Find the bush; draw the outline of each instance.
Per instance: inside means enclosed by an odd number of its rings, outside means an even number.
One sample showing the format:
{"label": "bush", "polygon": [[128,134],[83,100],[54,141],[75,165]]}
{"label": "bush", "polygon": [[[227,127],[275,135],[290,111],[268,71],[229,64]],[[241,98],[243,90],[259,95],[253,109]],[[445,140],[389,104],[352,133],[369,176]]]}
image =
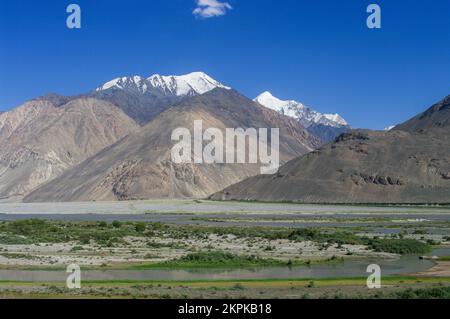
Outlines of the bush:
{"label": "bush", "polygon": [[392,293],[390,297],[398,299],[450,299],[450,287],[437,287],[439,288],[434,288],[414,289],[416,290],[411,289],[407,289],[403,291]]}
{"label": "bush", "polygon": [[287,263],[271,259],[264,259],[254,255],[246,256],[236,255],[231,253],[219,251],[212,251],[210,252],[204,252],[192,253],[178,259],[172,260],[159,264],[153,264],[152,268],[165,267],[180,267],[184,268],[209,267],[235,267],[258,266],[286,266]]}
{"label": "bush", "polygon": [[119,222],[114,223],[115,227],[110,227],[102,222],[64,222],[37,220],[21,220],[23,221],[5,222],[0,223],[0,243],[7,244],[59,243],[73,241],[77,241],[82,244],[88,244],[92,241],[105,245],[109,242],[118,242],[123,238],[127,236],[135,236],[138,234],[133,223],[127,224],[122,224]]}
{"label": "bush", "polygon": [[146,229],[146,224],[144,223],[137,223],[135,226],[135,230],[140,233],[144,232]]}
{"label": "bush", "polygon": [[112,226],[115,228],[120,228],[122,225],[123,224],[119,221],[116,220],[112,222]]}
{"label": "bush", "polygon": [[423,254],[431,251],[431,243],[424,243],[420,241],[412,239],[403,239],[373,238],[361,237],[351,233],[342,231],[333,233],[325,233],[315,229],[300,229],[292,231],[287,237],[289,240],[304,241],[312,241],[323,244],[325,243],[330,244],[337,244],[340,246],[345,245],[365,245],[377,252],[383,252],[399,254]]}
{"label": "bush", "polygon": [[99,222],[98,226],[102,228],[106,228],[108,226],[106,222],[104,221],[100,221],[102,222]]}
{"label": "bush", "polygon": [[372,249],[378,252],[385,252],[399,254],[422,254],[427,253],[431,250],[431,246],[425,243],[416,240],[410,239],[380,239],[376,240],[368,240],[367,245]]}

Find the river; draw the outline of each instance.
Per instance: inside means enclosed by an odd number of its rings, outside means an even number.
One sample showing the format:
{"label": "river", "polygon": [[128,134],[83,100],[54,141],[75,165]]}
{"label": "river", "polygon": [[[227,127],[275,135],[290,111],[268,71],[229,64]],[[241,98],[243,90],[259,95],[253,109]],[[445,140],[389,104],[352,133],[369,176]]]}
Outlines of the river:
{"label": "river", "polygon": [[[82,280],[93,281],[183,281],[210,280],[244,280],[267,279],[319,279],[330,278],[363,277],[369,276],[366,270],[368,265],[373,264],[380,265],[382,272],[382,276],[403,275],[424,271],[434,266],[435,262],[428,260],[422,260],[417,256],[404,256],[394,259],[378,259],[374,258],[352,259],[347,259],[341,263],[291,267],[267,267],[247,269],[163,269],[137,270],[92,270],[82,271]],[[50,282],[65,282],[68,274],[62,271],[18,270],[0,270],[0,281]],[[450,248],[441,248],[433,251],[429,256],[450,256]]]}

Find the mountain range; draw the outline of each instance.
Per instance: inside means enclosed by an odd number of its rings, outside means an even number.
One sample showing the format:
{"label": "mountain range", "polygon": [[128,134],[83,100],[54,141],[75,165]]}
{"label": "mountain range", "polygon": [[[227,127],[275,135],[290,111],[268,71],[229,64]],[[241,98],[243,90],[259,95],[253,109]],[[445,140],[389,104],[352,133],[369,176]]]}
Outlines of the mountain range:
{"label": "mountain range", "polygon": [[181,76],[163,76],[156,74],[146,78],[140,76],[124,77],[117,78],[106,83],[100,86],[88,95],[92,97],[107,101],[119,107],[122,111],[141,125],[146,124],[169,107],[182,101],[183,99],[206,93],[216,88],[231,89],[202,72],[195,72]]}
{"label": "mountain range", "polygon": [[180,127],[191,129],[195,120],[203,120],[203,129],[218,128],[225,134],[225,128],[276,127],[281,128],[279,153],[282,163],[311,151],[321,145],[321,140],[310,133],[295,120],[268,109],[264,108],[233,90],[217,88],[209,92],[186,99],[159,115],[141,129],[102,151],[80,164],[68,170],[60,176],[35,190],[25,197],[25,201],[76,201],[99,200],[130,200],[154,198],[203,198],[243,179],[258,174],[260,170],[260,164],[174,164],[171,159],[171,149],[173,145],[171,134],[173,130]]}
{"label": "mountain range", "polygon": [[[170,132],[177,127],[191,127],[194,119],[202,119],[205,123],[205,129],[212,126],[220,128],[281,127],[280,156],[283,162],[311,151],[323,144],[323,140],[308,130],[297,120],[276,112],[254,102],[202,72],[196,72],[179,76],[153,75],[147,78],[137,76],[116,78],[85,94],[67,97],[56,94],[49,94],[29,101],[20,106],[0,115],[0,198],[9,200],[25,198],[29,200],[69,200],[128,199],[158,197],[200,197],[207,196],[243,179],[258,174],[259,165],[206,166],[194,165],[171,166],[168,162],[171,148]],[[60,190],[52,192],[53,198],[44,194],[52,185],[59,185]],[[103,164],[88,166],[101,158]],[[64,187],[59,183],[65,179]]]}
{"label": "mountain range", "polygon": [[252,177],[234,185],[212,196],[213,199],[232,200],[286,201],[316,203],[450,203],[450,119],[450,95],[424,112],[389,131],[382,131],[355,130],[342,134],[334,142],[303,156],[297,158],[284,165],[277,174]]}
{"label": "mountain range", "polygon": [[[196,72],[180,76],[120,77],[108,82],[85,94],[66,96],[51,94],[36,98],[0,115],[0,200],[36,202],[148,199],[155,198],[208,198],[226,200],[260,200],[323,203],[437,203],[450,202],[450,141],[446,138],[450,132],[450,97],[446,98],[419,115],[387,131],[352,130],[348,123],[338,114],[323,114],[293,100],[280,100],[267,91],[252,100],[202,72]],[[217,128],[225,135],[226,128],[280,128],[280,140],[279,157],[283,166],[275,175],[260,175],[261,164],[176,164],[171,161],[172,131],[180,127],[192,129],[195,120],[203,121],[203,129]]]}

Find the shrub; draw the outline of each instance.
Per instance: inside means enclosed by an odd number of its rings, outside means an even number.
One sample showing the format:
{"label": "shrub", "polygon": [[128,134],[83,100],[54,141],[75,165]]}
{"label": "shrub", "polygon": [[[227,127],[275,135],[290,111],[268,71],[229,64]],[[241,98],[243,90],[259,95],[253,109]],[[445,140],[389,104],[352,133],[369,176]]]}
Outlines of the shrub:
{"label": "shrub", "polygon": [[425,243],[416,240],[410,239],[375,239],[373,240],[368,240],[367,245],[372,249],[378,252],[385,252],[399,254],[422,254],[431,251],[431,246]]}
{"label": "shrub", "polygon": [[120,228],[122,225],[123,224],[119,221],[116,220],[112,222],[112,226],[115,228]]}
{"label": "shrub", "polygon": [[102,222],[99,222],[98,226],[102,228],[106,228],[108,226],[106,222],[104,221],[100,221]]}
{"label": "shrub", "polygon": [[398,299],[442,299],[442,300],[446,299],[450,299],[450,287],[437,287],[439,288],[434,288],[414,289],[416,290],[411,289],[407,289],[403,291],[391,293],[390,297]]}
{"label": "shrub", "polygon": [[146,227],[145,223],[137,223],[135,226],[135,230],[140,233],[144,232],[146,229]]}

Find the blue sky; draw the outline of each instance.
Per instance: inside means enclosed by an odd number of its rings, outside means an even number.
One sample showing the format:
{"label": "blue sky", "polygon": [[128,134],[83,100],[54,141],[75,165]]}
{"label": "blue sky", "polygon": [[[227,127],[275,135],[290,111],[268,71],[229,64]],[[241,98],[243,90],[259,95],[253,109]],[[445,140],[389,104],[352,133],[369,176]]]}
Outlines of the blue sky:
{"label": "blue sky", "polygon": [[[295,99],[323,112],[338,112],[354,126],[381,129],[409,118],[450,93],[450,0],[368,0],[227,0],[228,6],[221,8],[223,15],[207,18],[199,16],[203,7],[192,14],[197,7],[196,0],[130,0],[126,1],[106,0],[19,0],[0,2],[0,110],[7,110],[31,98],[50,92],[69,95],[86,92],[111,79],[123,75],[180,74],[201,70],[252,98],[266,89],[282,99]],[[66,7],[71,3],[80,4],[82,11],[82,30],[69,30],[66,26]],[[366,7],[373,2],[382,7],[382,30],[369,30],[366,25]]]}

